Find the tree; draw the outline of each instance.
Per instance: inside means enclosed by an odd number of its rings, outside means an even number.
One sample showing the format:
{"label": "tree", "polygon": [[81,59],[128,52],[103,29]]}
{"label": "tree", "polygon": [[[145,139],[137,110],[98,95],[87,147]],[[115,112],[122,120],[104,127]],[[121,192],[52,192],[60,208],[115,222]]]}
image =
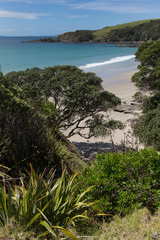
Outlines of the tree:
{"label": "tree", "polygon": [[41,104],[35,104],[35,100],[32,101],[24,98],[23,89],[19,87],[12,82],[9,81],[0,73],[0,159],[1,165],[11,168],[11,175],[15,177],[19,175],[19,171],[23,171],[25,169],[29,169],[29,162],[39,172],[43,172],[45,168],[56,167],[56,174],[60,174],[62,166],[67,166],[69,171],[78,170],[84,165],[80,159],[78,154],[72,145],[59,130],[56,123],[57,115],[53,104],[47,103],[40,99]]}
{"label": "tree", "polygon": [[139,72],[135,73],[133,77],[132,76],[132,81],[136,83],[136,85],[142,89],[146,90],[151,91],[155,94],[156,91],[160,91],[160,45],[160,41],[153,41],[149,42],[146,42],[141,45],[135,55],[136,55],[136,60],[140,62],[140,65],[138,65]]}
{"label": "tree", "polygon": [[137,136],[139,136],[141,142],[145,143],[147,146],[151,146],[158,150],[160,150],[160,103],[159,106],[152,110],[149,110],[140,117],[138,123],[137,121],[136,127],[134,131]]}
{"label": "tree", "polygon": [[[0,79],[0,148],[1,164],[4,164],[11,168],[15,171],[15,175],[19,173],[14,170],[20,167],[26,167],[26,163],[32,162],[34,167],[41,169],[45,167],[50,164],[56,164],[56,153],[54,144],[53,135],[47,125],[46,119],[40,114],[30,105],[25,101],[17,97],[21,90],[14,85],[10,85],[5,78],[1,74]],[[4,151],[1,150],[4,149]]]}
{"label": "tree", "polygon": [[145,96],[143,103],[143,116],[140,117],[138,122],[135,128],[135,133],[139,136],[140,140],[148,145],[153,146],[157,149],[160,149],[160,130],[159,132],[160,126],[160,41],[155,41],[151,42],[146,42],[141,45],[136,53],[136,60],[140,62],[138,67],[139,71],[133,75],[132,80],[142,91],[149,93],[149,96]]}
{"label": "tree", "polygon": [[[7,73],[6,78],[15,83],[23,89],[21,96],[22,99],[35,101],[37,108],[41,111],[45,112],[47,117],[51,120],[52,116],[52,110],[56,111],[57,115],[57,124],[60,129],[68,131],[68,137],[78,134],[83,137],[88,138],[93,136],[106,135],[111,125],[115,128],[122,127],[122,125],[119,121],[111,122],[105,116],[108,109],[112,108],[120,102],[120,99],[113,94],[103,89],[102,83],[102,79],[98,77],[93,73],[86,73],[74,66],[56,66],[45,68],[44,70],[37,68],[28,69],[25,71]],[[84,129],[88,129],[88,133],[84,133]]]}

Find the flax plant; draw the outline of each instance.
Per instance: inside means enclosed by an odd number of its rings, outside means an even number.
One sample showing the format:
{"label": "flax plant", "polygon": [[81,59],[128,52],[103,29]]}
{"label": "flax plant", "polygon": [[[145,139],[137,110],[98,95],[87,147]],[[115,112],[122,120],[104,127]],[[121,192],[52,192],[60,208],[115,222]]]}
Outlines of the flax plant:
{"label": "flax plant", "polygon": [[26,226],[25,230],[32,229],[33,231],[42,233],[38,237],[42,237],[50,233],[53,237],[58,239],[59,233],[61,232],[66,235],[71,239],[77,239],[71,232],[67,230],[71,225],[75,226],[79,221],[88,219],[87,213],[88,209],[92,207],[96,202],[89,202],[85,196],[87,193],[93,189],[93,185],[82,192],[78,193],[79,185],[75,180],[78,173],[76,173],[72,176],[68,176],[64,170],[61,177],[55,180],[55,176],[53,168],[50,173],[45,176],[45,172],[39,176],[31,166],[31,170],[28,178],[21,178],[19,185],[12,186],[9,180],[7,180],[0,185],[0,225],[4,226],[10,222],[14,218],[15,221],[19,223],[20,226]]}

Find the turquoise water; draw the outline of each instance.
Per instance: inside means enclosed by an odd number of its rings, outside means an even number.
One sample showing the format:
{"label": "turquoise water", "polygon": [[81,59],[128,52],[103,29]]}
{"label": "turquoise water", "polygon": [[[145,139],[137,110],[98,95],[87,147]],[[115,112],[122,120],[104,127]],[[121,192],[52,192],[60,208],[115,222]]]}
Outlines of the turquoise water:
{"label": "turquoise water", "polygon": [[86,71],[95,71],[108,70],[109,75],[119,71],[136,69],[137,64],[134,59],[134,55],[137,49],[138,48],[122,47],[118,47],[114,44],[84,44],[62,43],[22,43],[22,41],[28,40],[37,39],[37,37],[0,37],[0,59],[1,69],[4,74],[11,71],[25,70],[26,68],[37,67],[43,68],[45,67],[57,65],[74,65]]}

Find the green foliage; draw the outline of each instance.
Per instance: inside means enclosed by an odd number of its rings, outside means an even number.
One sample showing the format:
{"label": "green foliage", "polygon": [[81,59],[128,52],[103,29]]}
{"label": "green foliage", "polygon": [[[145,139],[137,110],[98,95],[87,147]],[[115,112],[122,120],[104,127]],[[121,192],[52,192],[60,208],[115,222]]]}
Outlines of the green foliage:
{"label": "green foliage", "polygon": [[[54,38],[49,37],[49,38],[44,37],[39,40],[37,40],[35,41],[42,42],[48,42],[46,43],[51,42],[56,42]],[[33,42],[34,42],[34,41],[33,40]]]}
{"label": "green foliage", "polygon": [[137,92],[132,96],[133,100],[133,101],[137,102],[142,103],[145,101],[145,97],[147,97],[143,95],[142,92]]}
{"label": "green foliage", "polygon": [[158,19],[150,19],[148,20],[144,20],[131,22],[123,24],[119,24],[115,26],[110,26],[96,31],[82,30],[78,30],[74,32],[67,32],[63,34],[57,36],[56,41],[65,42],[124,42],[122,41],[128,42],[135,41],[133,42],[139,41],[158,40],[160,37],[160,20]]}
{"label": "green foliage", "polygon": [[129,24],[126,26],[111,30],[107,36],[106,34],[106,41],[127,41],[125,42],[134,41],[145,41],[154,40],[158,40],[160,36],[160,20],[151,20],[149,21],[143,22],[133,26]]}
{"label": "green foliage", "polygon": [[[51,120],[51,125],[56,122],[60,130],[68,130],[68,137],[78,134],[84,137],[89,138],[94,135],[94,127],[96,127],[96,119],[99,119],[98,124],[101,127],[105,128],[104,133],[107,133],[108,127],[107,120],[100,112],[105,112],[109,109],[120,103],[120,99],[114,95],[104,90],[102,84],[102,79],[98,77],[93,73],[86,73],[74,66],[56,66],[52,67],[46,68],[44,70],[37,68],[27,69],[26,71],[12,72],[7,74],[6,77],[9,81],[14,83],[21,87],[22,91],[19,95],[20,98],[26,101],[30,104],[34,105],[40,112],[43,111],[50,122]],[[88,129],[88,133],[84,134],[84,129]]]}
{"label": "green foliage", "polygon": [[82,182],[82,188],[86,186],[95,185],[94,191],[89,194],[87,198],[94,200],[100,200],[99,205],[102,210],[107,213],[116,214],[126,214],[135,209],[144,206],[148,208],[153,212],[160,204],[160,181],[159,177],[160,173],[160,154],[153,149],[144,149],[139,152],[135,152],[131,151],[128,153],[121,154],[121,153],[115,154],[117,153],[103,154],[97,155],[92,167],[89,167],[83,170],[80,179]]}
{"label": "green foliage", "polygon": [[74,32],[69,32],[59,35],[56,37],[56,41],[65,42],[65,41],[68,42],[87,42],[93,40],[94,37],[93,32],[94,31],[84,30],[78,30]]}
{"label": "green foliage", "polygon": [[[5,87],[1,81],[0,96],[0,136],[3,137],[4,135],[8,142],[4,142],[3,147],[5,146],[8,148],[4,152],[2,158],[4,163],[9,167],[13,167],[13,165],[20,163],[21,166],[26,164],[23,162],[21,165],[20,161],[26,161],[31,162],[32,160],[34,166],[38,166],[39,158],[47,161],[39,163],[39,167],[41,167],[48,162],[54,161],[54,153],[50,151],[54,146],[53,139],[49,138],[47,125],[45,120],[31,107],[23,100],[21,100],[14,95],[9,89]],[[48,156],[45,155],[48,154]]]}
{"label": "green foliage", "polygon": [[[139,25],[141,25],[145,23],[152,21],[150,20],[139,20],[141,21],[137,21],[121,24],[117,24],[119,25],[104,28],[94,32],[95,33],[93,33],[97,40],[100,39],[98,40],[103,40],[107,38],[107,36],[111,35],[110,34],[110,32],[112,32],[114,30],[118,30],[123,29],[130,28],[134,29],[133,28]],[[154,21],[156,20],[151,20]]]}
{"label": "green foliage", "polygon": [[154,146],[156,149],[160,149],[160,130],[159,132],[160,124],[159,126],[160,118],[160,62],[160,54],[159,56],[160,48],[160,41],[155,41],[151,42],[147,42],[141,45],[136,53],[136,60],[141,62],[138,67],[139,71],[133,75],[132,80],[141,90],[149,91],[150,95],[147,97],[143,97],[141,93],[141,98],[143,98],[143,116],[141,116],[135,127],[135,134],[139,137],[142,142],[150,146]]}
{"label": "green foliage", "polygon": [[139,119],[134,130],[134,134],[138,136],[141,142],[144,142],[146,145],[154,147],[156,149],[160,150],[160,104],[158,107],[152,110],[150,110],[143,114]]}
{"label": "green foliage", "polygon": [[91,40],[93,40],[94,36],[93,38],[93,34],[92,31],[86,30],[78,30],[74,32],[76,33],[74,34],[78,37],[78,41],[81,42],[87,42]]}
{"label": "green foliage", "polygon": [[140,62],[140,65],[138,66],[139,72],[135,73],[133,77],[132,76],[132,81],[136,83],[137,86],[143,89],[153,91],[153,92],[160,91],[160,79],[159,81],[160,73],[160,58],[159,54],[160,48],[160,41],[150,41],[152,42],[147,42],[142,44],[139,48],[135,55],[136,55],[136,60]]}
{"label": "green foliage", "polygon": [[[19,170],[27,168],[29,163],[32,163],[33,167],[42,172],[46,167],[55,166],[60,170],[65,161],[70,163],[68,167],[80,167],[82,161],[78,161],[76,151],[70,152],[71,145],[59,131],[56,121],[57,117],[56,111],[54,106],[51,102],[46,102],[42,99],[36,98],[31,101],[31,95],[29,99],[25,99],[22,88],[21,88],[14,84],[15,79],[13,79],[13,83],[2,76],[1,75],[0,82],[0,157],[1,163],[12,169],[11,170],[10,175],[19,176]],[[74,162],[74,166],[72,166],[72,158],[75,158]]]}
{"label": "green foliage", "polygon": [[[26,226],[25,230],[29,228],[33,230],[39,234],[41,232],[40,236],[44,236],[50,233],[58,239],[59,230],[72,239],[77,239],[74,235],[65,228],[69,227],[71,225],[75,226],[77,222],[88,219],[87,214],[87,210],[93,206],[95,202],[89,202],[85,196],[89,192],[93,189],[93,186],[89,187],[82,191],[78,194],[79,185],[75,180],[77,173],[69,177],[64,171],[62,175],[59,179],[55,180],[55,174],[52,168],[47,176],[45,176],[45,171],[42,175],[37,175],[31,165],[31,170],[27,178],[21,178],[19,185],[11,184],[8,180],[0,185],[0,225],[5,226],[13,221],[18,222],[20,226]],[[47,231],[43,232],[43,228],[46,228]]]}

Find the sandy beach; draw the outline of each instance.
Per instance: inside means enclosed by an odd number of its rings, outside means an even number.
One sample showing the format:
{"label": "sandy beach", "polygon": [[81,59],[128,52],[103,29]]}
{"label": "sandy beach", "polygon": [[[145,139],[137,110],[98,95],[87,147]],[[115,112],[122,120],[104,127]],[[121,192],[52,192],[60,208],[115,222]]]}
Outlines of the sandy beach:
{"label": "sandy beach", "polygon": [[[126,71],[118,73],[113,77],[109,78],[107,76],[103,75],[103,83],[104,89],[108,91],[113,93],[120,98],[121,98],[122,103],[127,104],[131,104],[133,101],[132,97],[138,90],[135,86],[131,81],[131,78],[133,75],[137,70],[135,68],[134,70]],[[122,130],[117,130],[112,133],[112,135],[113,141],[115,145],[125,144],[126,146],[130,148],[131,147],[139,149],[143,146],[140,146],[136,138],[132,135],[131,122],[134,119],[140,114],[140,111],[135,111],[132,113],[128,113],[126,114],[122,112],[119,112],[111,110],[109,112],[108,110],[109,117],[116,120],[119,120],[125,124],[125,128]],[[69,139],[74,142],[87,142],[91,144],[98,143],[111,143],[111,138],[112,137],[108,136],[104,138],[92,138],[88,141],[84,139],[79,136],[75,135]],[[97,75],[96,71],[94,71]]]}
{"label": "sandy beach", "polygon": [[[103,85],[104,89],[108,91],[113,93],[120,98],[121,98],[122,101],[127,101],[125,102],[130,103],[132,100],[133,102],[132,97],[134,94],[134,93],[138,91],[138,90],[135,86],[131,81],[131,78],[137,70],[131,70],[133,71],[123,72],[121,73],[116,75],[115,77],[110,79],[106,78],[103,79]],[[109,84],[107,83],[112,83],[110,82],[116,82],[116,84]]]}

